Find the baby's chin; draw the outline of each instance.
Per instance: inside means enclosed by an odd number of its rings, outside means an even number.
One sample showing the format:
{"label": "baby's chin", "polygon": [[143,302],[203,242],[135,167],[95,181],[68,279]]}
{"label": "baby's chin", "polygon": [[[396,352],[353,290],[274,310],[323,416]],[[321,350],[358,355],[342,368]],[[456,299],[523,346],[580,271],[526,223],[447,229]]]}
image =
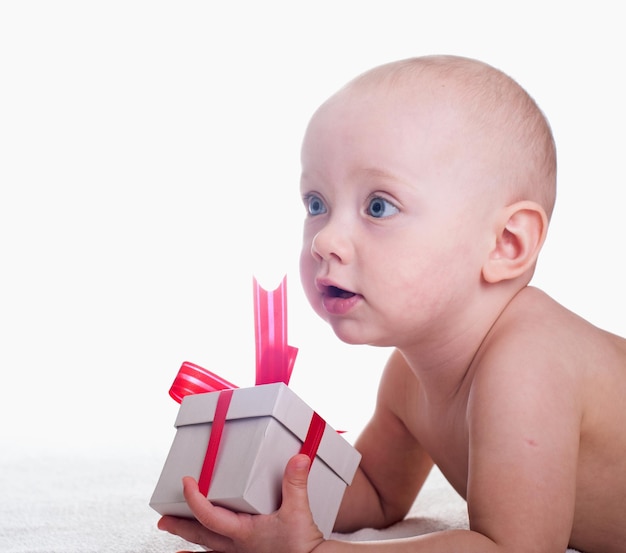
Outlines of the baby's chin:
{"label": "baby's chin", "polygon": [[351,345],[374,345],[371,340],[372,337],[365,336],[364,333],[357,328],[355,323],[351,321],[341,320],[340,321],[334,320],[326,314],[324,319],[331,327],[337,338],[344,343]]}

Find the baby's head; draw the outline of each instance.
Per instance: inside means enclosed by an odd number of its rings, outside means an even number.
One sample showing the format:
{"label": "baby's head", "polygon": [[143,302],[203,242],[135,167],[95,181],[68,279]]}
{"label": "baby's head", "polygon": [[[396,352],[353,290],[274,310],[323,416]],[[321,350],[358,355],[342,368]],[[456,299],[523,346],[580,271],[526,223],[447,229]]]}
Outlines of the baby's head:
{"label": "baby's head", "polygon": [[[338,325],[347,324],[357,305],[370,307],[380,297],[388,328],[401,319],[407,327],[413,324],[404,315],[419,310],[430,322],[462,310],[465,300],[496,288],[503,299],[530,281],[555,200],[556,158],[552,135],[547,121],[529,95],[507,75],[485,64],[464,58],[439,56],[410,59],[383,65],[358,76],[326,101],[313,116],[305,134],[302,151],[302,193],[309,216],[305,224],[301,265],[303,284],[308,297],[320,315]],[[336,326],[335,330],[347,340],[382,344],[387,340],[353,336]]]}
{"label": "baby's head", "polygon": [[369,104],[371,109],[381,109],[381,118],[390,115],[383,104],[389,102],[393,111],[401,117],[415,118],[424,134],[416,139],[413,152],[407,150],[407,155],[419,157],[424,145],[419,139],[431,141],[432,164],[473,163],[481,175],[476,175],[484,192],[501,196],[507,204],[524,199],[538,202],[550,218],[554,205],[556,190],[556,153],[552,134],[548,122],[534,101],[523,88],[503,72],[476,60],[452,56],[428,56],[397,61],[374,68],[358,76],[320,107],[319,112],[344,100]]}

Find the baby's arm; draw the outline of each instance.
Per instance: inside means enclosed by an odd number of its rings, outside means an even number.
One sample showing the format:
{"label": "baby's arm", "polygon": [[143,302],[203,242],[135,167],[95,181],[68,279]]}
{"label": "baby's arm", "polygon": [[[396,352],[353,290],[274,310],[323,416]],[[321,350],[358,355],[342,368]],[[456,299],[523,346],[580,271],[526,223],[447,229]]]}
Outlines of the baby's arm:
{"label": "baby's arm", "polygon": [[396,351],[391,356],[382,375],[374,415],[354,445],[362,455],[362,461],[351,485],[347,489],[335,525],[335,531],[350,532],[362,528],[383,528],[403,519],[410,509],[432,466],[432,460],[407,429],[403,421],[406,417],[407,403],[413,396],[412,389],[418,384],[401,355]]}
{"label": "baby's arm", "polygon": [[[324,540],[313,521],[308,504],[305,467],[299,465],[297,456],[288,464],[283,485],[283,503],[275,514],[257,516],[238,514],[211,505],[198,491],[194,482],[186,481],[185,497],[200,523],[164,516],[159,526],[186,539],[224,552],[275,553],[348,553],[352,552],[427,553],[562,553],[568,545],[574,515],[577,462],[581,411],[575,387],[556,366],[543,367],[525,351],[513,364],[496,360],[475,378],[467,411],[467,428],[469,441],[468,506],[471,530],[444,531],[407,539],[366,543]],[[390,391],[403,390],[399,360],[392,358],[383,377],[377,410],[371,423],[357,442],[364,452],[364,468],[347,494],[338,519],[337,530],[391,524],[407,511],[430,467],[430,462],[416,442],[403,433],[402,426],[392,415],[403,402]],[[411,462],[403,463],[401,459],[405,446]],[[396,397],[396,406],[385,398]],[[391,445],[399,439],[397,447]]]}
{"label": "baby's arm", "polygon": [[313,520],[308,506],[307,483],[309,460],[305,455],[297,455],[288,462],[283,483],[283,502],[279,510],[270,515],[251,515],[236,513],[213,505],[201,494],[195,481],[189,477],[184,480],[184,496],[197,520],[192,520],[166,516],[159,521],[159,528],[201,545],[212,551],[224,553],[344,553],[359,552],[394,553],[437,552],[454,553],[462,551],[485,553],[500,550],[491,548],[492,543],[482,535],[466,531],[459,531],[427,535],[411,539],[355,543],[331,540],[325,541]]}
{"label": "baby's arm", "polygon": [[[523,330],[517,329],[519,349],[500,352],[496,349],[474,378],[467,411],[469,443],[467,502],[471,528],[489,537],[506,551],[562,551],[566,549],[572,532],[576,499],[577,471],[583,407],[575,370],[565,366],[574,362],[556,343],[542,344],[540,340],[521,337]],[[556,352],[555,356],[545,355],[547,346]]]}

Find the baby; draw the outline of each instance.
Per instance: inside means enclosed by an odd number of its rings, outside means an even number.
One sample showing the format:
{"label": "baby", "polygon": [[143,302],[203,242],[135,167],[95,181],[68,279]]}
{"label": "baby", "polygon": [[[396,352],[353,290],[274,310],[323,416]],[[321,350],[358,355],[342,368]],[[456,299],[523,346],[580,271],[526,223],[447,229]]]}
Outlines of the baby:
{"label": "baby", "polygon": [[163,517],[158,527],[220,552],[325,553],[351,551],[455,553],[524,552],[563,553],[568,546],[589,553],[626,551],[626,340],[592,326],[529,284],[546,234],[555,198],[556,156],[550,127],[531,97],[509,77],[482,62],[456,57],[424,57],[386,64],[357,77],[323,104],[312,117],[303,142],[301,190],[306,212],[300,271],[304,289],[314,309],[344,342],[395,347],[381,379],[375,414],[354,445],[364,456],[352,486],[348,488],[334,529],[346,532],[365,527],[386,527],[404,518],[434,463],[467,502],[471,529],[444,531],[407,539],[365,543],[324,540],[312,520],[307,499],[307,456],[294,456],[285,469],[282,507],[273,515],[236,514],[208,503],[191,478],[184,479],[185,496],[198,521]]}

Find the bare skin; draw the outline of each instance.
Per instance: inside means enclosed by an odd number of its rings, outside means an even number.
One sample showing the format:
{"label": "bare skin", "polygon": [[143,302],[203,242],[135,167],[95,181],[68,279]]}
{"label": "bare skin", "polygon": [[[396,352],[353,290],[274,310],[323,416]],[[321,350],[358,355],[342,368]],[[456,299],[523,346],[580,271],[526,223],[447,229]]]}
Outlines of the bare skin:
{"label": "bare skin", "polygon": [[[315,553],[359,551],[420,552],[529,552],[562,553],[568,546],[590,553],[623,551],[626,540],[626,412],[621,405],[626,393],[626,340],[594,327],[528,284],[547,231],[554,175],[531,149],[550,140],[528,139],[529,149],[508,158],[511,117],[491,125],[476,122],[475,113],[497,113],[481,103],[479,111],[463,108],[468,88],[464,68],[493,79],[520,114],[516,88],[492,70],[470,61],[446,60],[391,87],[385,76],[356,82],[339,92],[315,113],[303,142],[302,195],[309,214],[305,223],[301,264],[302,281],[310,303],[344,342],[396,347],[382,375],[375,414],[355,444],[364,457],[353,484],[348,488],[335,526],[338,531],[387,526],[404,518],[434,463],[469,504],[470,530],[445,531],[408,539],[371,543],[354,543],[323,539],[310,516],[306,490],[307,458],[296,455],[286,467],[281,508],[273,515],[243,516],[212,505],[199,492],[193,479],[185,479],[184,494],[198,521],[163,517],[158,527],[219,552]],[[498,184],[512,173],[519,176],[515,186]],[[541,126],[525,126],[524,132],[542,134]],[[462,71],[448,73],[448,64]],[[533,112],[518,119],[526,123]]]}
{"label": "bare skin", "polygon": [[[345,531],[359,527],[358,517],[351,517],[357,504],[375,505],[367,525],[382,527],[399,519],[411,504],[413,494],[422,484],[425,472],[412,469],[432,459],[468,503],[471,528],[494,542],[494,551],[563,551],[567,545],[588,552],[622,552],[626,541],[626,473],[622,465],[626,450],[625,419],[620,399],[626,391],[626,344],[623,339],[599,330],[568,311],[536,289],[526,288],[513,300],[492,329],[458,388],[449,394],[431,393],[399,353],[392,357],[382,378],[377,413],[355,446],[364,453],[363,477],[371,471],[370,486],[363,484],[361,493],[377,494],[379,501],[358,497],[356,489],[346,499],[339,523]],[[469,535],[455,535],[455,541],[447,544],[443,533],[441,550],[430,545],[423,551],[491,551],[480,543],[472,550]],[[377,482],[379,466],[393,466],[398,471]],[[385,441],[392,439],[397,458],[387,458],[392,446]],[[403,450],[414,453],[405,459]]]}

